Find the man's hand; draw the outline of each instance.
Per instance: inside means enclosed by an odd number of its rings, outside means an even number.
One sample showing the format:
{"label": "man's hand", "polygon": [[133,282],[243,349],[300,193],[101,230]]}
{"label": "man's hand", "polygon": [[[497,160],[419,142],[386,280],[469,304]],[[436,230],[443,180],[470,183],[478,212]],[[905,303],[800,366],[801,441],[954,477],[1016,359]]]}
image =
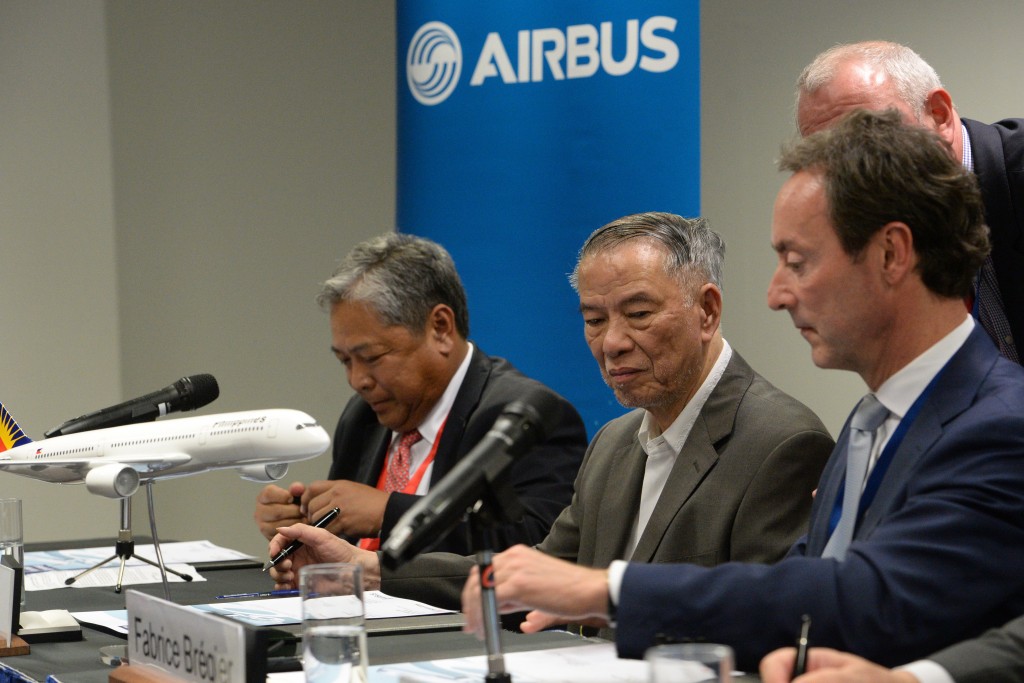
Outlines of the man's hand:
{"label": "man's hand", "polygon": [[795,679],[791,678],[795,661],[795,648],[782,648],[766,655],[760,663],[760,673],[763,683],[788,683],[793,679],[798,683],[919,683],[918,679],[910,673],[886,669],[854,655],[826,648],[811,648],[808,652],[807,673]]}
{"label": "man's hand", "polygon": [[[522,626],[524,631],[533,632],[556,624],[584,620],[595,625],[606,625],[608,621],[608,584],[606,571],[583,567],[558,559],[522,545],[518,545],[494,556],[492,563],[492,575],[499,612],[504,613],[533,609]],[[483,636],[479,573],[475,567],[471,572],[462,592],[462,607],[466,620],[464,631]]]}
{"label": "man's hand", "polygon": [[304,544],[290,556],[268,570],[275,583],[275,589],[292,589],[298,587],[298,572],[301,567],[310,564],[334,562],[358,563],[362,566],[364,590],[378,590],[380,586],[380,568],[377,553],[360,549],[337,537],[325,529],[318,529],[305,524],[297,524],[281,528],[269,545],[269,556],[273,558],[294,540],[299,540]]}
{"label": "man's hand", "polygon": [[305,493],[305,486],[300,482],[295,482],[290,485],[288,491],[272,483],[265,486],[257,496],[254,518],[262,534],[269,540],[275,536],[279,527],[288,526],[298,523],[305,523],[309,521],[294,501]]}
{"label": "man's hand", "polygon": [[341,514],[327,527],[332,533],[362,538],[378,536],[380,531],[389,494],[373,487],[346,480],[323,480],[312,482],[302,495],[302,506],[310,522],[314,522],[335,507],[339,508]]}

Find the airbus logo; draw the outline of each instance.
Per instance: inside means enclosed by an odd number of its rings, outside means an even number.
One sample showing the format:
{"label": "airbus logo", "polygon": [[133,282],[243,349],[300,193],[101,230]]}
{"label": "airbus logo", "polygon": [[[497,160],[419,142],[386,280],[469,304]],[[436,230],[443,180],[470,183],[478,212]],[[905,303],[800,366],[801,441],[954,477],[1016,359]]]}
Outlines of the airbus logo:
{"label": "airbus logo", "polygon": [[[518,31],[513,49],[509,49],[498,32],[487,33],[468,85],[482,86],[492,79],[507,85],[544,81],[547,77],[556,81],[592,77],[600,71],[610,76],[623,76],[637,69],[653,73],[667,72],[677,66],[680,56],[679,47],[670,35],[676,31],[677,19],[665,16],[652,16],[645,20],[631,19],[617,29],[612,22],[571,25],[564,29],[546,28]],[[408,49],[406,69],[407,80],[413,96],[424,105],[436,105],[449,97],[458,83],[462,62],[462,50],[457,36],[449,26],[438,20],[423,25],[413,36]]]}
{"label": "airbus logo", "polygon": [[410,43],[407,55],[406,72],[409,88],[416,100],[425,105],[431,106],[445,101],[456,87],[461,72],[462,56],[461,46],[457,36],[449,26],[441,22],[434,21],[425,24],[417,30]]}

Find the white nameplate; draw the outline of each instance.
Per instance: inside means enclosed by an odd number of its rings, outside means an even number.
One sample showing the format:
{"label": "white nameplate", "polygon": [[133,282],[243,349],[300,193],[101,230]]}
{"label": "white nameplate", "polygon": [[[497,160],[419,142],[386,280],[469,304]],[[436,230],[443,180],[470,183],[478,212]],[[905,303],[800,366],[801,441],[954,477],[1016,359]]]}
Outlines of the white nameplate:
{"label": "white nameplate", "polygon": [[9,646],[12,642],[12,635],[17,633],[18,625],[15,621],[15,608],[20,600],[20,595],[16,594],[15,569],[4,565],[0,565],[0,636]]}
{"label": "white nameplate", "polygon": [[128,659],[131,666],[150,665],[185,680],[200,683],[246,683],[245,630],[243,625],[218,616],[202,612],[130,589],[126,596],[128,620]]}

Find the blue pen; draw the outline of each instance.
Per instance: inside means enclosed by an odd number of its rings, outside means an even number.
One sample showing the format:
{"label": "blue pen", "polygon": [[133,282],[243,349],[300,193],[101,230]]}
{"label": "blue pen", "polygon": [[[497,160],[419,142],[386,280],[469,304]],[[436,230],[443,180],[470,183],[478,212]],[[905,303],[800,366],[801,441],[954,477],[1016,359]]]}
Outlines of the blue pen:
{"label": "blue pen", "polygon": [[274,597],[295,596],[299,595],[299,590],[293,589],[287,589],[283,590],[278,590],[221,595],[217,596],[217,599],[236,599],[249,598]]}

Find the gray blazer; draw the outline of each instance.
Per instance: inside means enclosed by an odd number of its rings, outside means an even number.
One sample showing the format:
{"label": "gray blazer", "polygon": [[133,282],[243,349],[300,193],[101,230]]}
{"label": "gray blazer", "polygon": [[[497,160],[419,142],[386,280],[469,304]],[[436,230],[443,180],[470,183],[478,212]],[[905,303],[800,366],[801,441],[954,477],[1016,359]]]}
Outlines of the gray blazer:
{"label": "gray blazer", "polygon": [[943,650],[929,657],[948,671],[957,683],[1019,683],[1024,680],[1024,615],[1008,623],[1002,627],[990,630],[978,638],[961,642]]}
{"label": "gray blazer", "polygon": [[[618,558],[644,562],[688,562],[708,567],[728,561],[773,562],[783,557],[795,540],[805,532],[814,488],[834,444],[825,427],[812,411],[759,376],[735,351],[723,375],[706,402],[676,462],[650,520],[631,558],[623,557],[638,511],[646,457],[636,437],[644,414],[638,409],[607,423],[592,440],[574,485],[573,501],[557,518],[548,535],[537,547],[544,552],[585,566],[605,567]],[[444,553],[426,553],[395,571],[383,570],[382,591],[458,610],[462,586],[473,562],[472,558]]]}

